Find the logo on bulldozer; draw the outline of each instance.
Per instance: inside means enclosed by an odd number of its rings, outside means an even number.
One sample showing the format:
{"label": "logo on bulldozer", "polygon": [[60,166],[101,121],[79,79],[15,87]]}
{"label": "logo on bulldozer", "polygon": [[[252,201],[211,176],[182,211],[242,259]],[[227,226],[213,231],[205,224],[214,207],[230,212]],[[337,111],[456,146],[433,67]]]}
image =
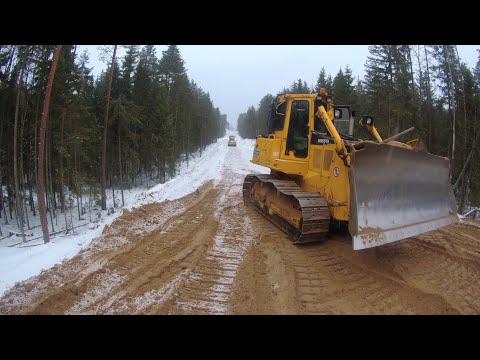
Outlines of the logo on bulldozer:
{"label": "logo on bulldozer", "polygon": [[340,176],[339,175],[340,170],[338,169],[340,168],[336,167],[333,169],[333,175],[336,177]]}

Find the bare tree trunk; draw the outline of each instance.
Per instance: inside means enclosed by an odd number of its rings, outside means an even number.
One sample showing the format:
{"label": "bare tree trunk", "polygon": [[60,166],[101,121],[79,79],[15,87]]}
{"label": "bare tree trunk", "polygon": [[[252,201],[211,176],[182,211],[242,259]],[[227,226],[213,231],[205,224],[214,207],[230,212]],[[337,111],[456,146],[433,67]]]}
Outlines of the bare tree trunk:
{"label": "bare tree trunk", "polygon": [[47,206],[47,210],[49,213],[51,226],[52,228],[52,232],[55,232],[52,214],[53,210],[53,205],[51,201],[51,190],[52,192],[50,179],[51,177],[51,172],[49,171],[50,167],[50,156],[51,152],[49,151],[50,149],[50,143],[48,140],[48,128],[47,126],[47,131],[46,152],[46,158],[45,165],[47,169],[46,176],[46,183],[47,189],[46,196]]}
{"label": "bare tree trunk", "polygon": [[[67,234],[68,232],[68,227],[67,214],[67,210],[65,205],[64,208],[64,212],[63,210],[65,225],[65,230]],[[72,222],[72,226],[73,228],[73,224]]]}
{"label": "bare tree trunk", "polygon": [[64,170],[63,163],[64,141],[64,132],[65,114],[66,110],[65,107],[62,116],[60,134],[60,152],[59,156],[60,174],[60,194],[61,212],[64,213],[65,211],[65,205],[64,184]]}
{"label": "bare tree trunk", "polygon": [[106,158],[107,136],[108,122],[110,102],[111,90],[112,81],[115,62],[115,58],[117,46],[115,44],[110,68],[109,79],[107,89],[106,108],[105,112],[104,127],[103,136],[102,159],[102,168],[101,191],[101,202],[102,210],[106,210]]}
{"label": "bare tree trunk", "polygon": [[[2,183],[3,179],[2,174],[2,163],[1,161],[2,159],[0,155],[0,220],[2,217],[2,212],[4,212],[5,216],[4,215],[5,221],[7,221],[6,218],[5,209],[3,199],[3,194]],[[0,141],[2,141],[3,137],[3,126],[0,125]]]}
{"label": "bare tree trunk", "polygon": [[[80,199],[80,205],[81,215],[85,214],[84,213],[83,208],[83,195],[81,191],[79,193],[80,197],[79,195]],[[81,220],[81,219],[82,218],[78,219]]]}
{"label": "bare tree trunk", "polygon": [[[26,117],[26,104],[24,107],[20,131],[20,157],[19,155],[20,163],[20,176],[21,182],[20,184],[21,194],[23,201],[22,205],[24,208],[26,224],[28,229],[30,229],[28,210],[27,198],[25,195],[24,182],[25,184],[24,178],[25,178],[24,174],[23,157],[23,146],[24,128]],[[28,80],[28,72],[27,70],[26,84]]]}
{"label": "bare tree trunk", "polygon": [[20,224],[20,228],[22,236],[22,242],[26,242],[24,226],[24,221],[22,201],[20,197],[19,174],[17,161],[18,155],[17,132],[18,134],[18,116],[20,104],[20,99],[22,83],[23,71],[23,65],[20,73],[16,101],[15,113],[14,122],[14,135],[13,142],[14,146],[13,150],[14,170],[15,195],[16,201],[16,213]]}
{"label": "bare tree trunk", "polygon": [[88,203],[89,217],[89,221],[92,222],[91,211],[92,210],[91,203],[92,189],[93,188],[89,187],[89,192]]}
{"label": "bare tree trunk", "polygon": [[200,126],[200,158],[202,155],[202,126]]}
{"label": "bare tree trunk", "polygon": [[[37,104],[35,120],[34,127],[34,160],[35,158],[34,164],[34,168],[35,190],[37,193],[37,197],[38,195],[38,188],[37,184],[38,174],[38,164],[36,160],[37,158],[37,148],[36,143],[38,140],[38,129],[39,109],[40,102],[39,98],[39,94],[37,97]],[[33,208],[34,216],[36,216],[35,209],[36,208]],[[32,203],[33,205],[33,200]]]}
{"label": "bare tree trunk", "polygon": [[115,194],[113,180],[113,175],[110,179],[110,183],[112,191],[113,208],[113,209],[116,208]]}
{"label": "bare tree trunk", "polygon": [[473,154],[476,149],[477,148],[473,147],[472,148],[469,154],[469,155],[466,160],[460,174],[459,175],[455,183],[453,188],[456,189],[460,180],[462,180],[463,182],[464,175],[469,163]]}
{"label": "bare tree trunk", "polygon": [[415,98],[415,83],[414,78],[413,65],[411,55],[411,50],[410,45],[406,45],[408,46],[408,59],[410,67],[411,73],[412,88],[413,98]]}
{"label": "bare tree trunk", "polygon": [[430,83],[429,66],[427,49],[425,45],[424,46],[425,56],[427,71],[427,83],[428,89],[427,87],[428,95],[427,93],[429,104],[428,103],[429,120],[428,145],[428,149],[431,153],[432,151],[432,140],[433,136],[432,123],[432,105],[431,92]]}
{"label": "bare tree trunk", "polygon": [[420,49],[420,45],[417,45],[417,49],[415,53],[417,59],[419,76],[419,98],[421,103],[420,108],[420,112],[421,124],[422,128],[426,128],[427,127],[425,123],[426,123],[424,115],[422,110],[423,110],[424,99],[423,94],[422,87],[424,82],[423,79],[423,73],[421,64]]}
{"label": "bare tree trunk", "polygon": [[79,173],[78,168],[77,153],[77,149],[75,149],[74,156],[74,162],[75,176],[75,180],[77,191],[77,197],[76,195],[77,201],[77,206],[78,216],[79,222],[81,218],[81,214],[79,200],[79,193],[81,192],[81,188],[78,183],[78,175]]}
{"label": "bare tree trunk", "polygon": [[78,218],[79,222],[81,219],[81,214],[80,205],[79,196],[77,193],[77,204]]}
{"label": "bare tree trunk", "polygon": [[11,50],[10,52],[9,59],[6,71],[6,79],[9,79],[10,75],[11,67],[13,63],[13,60],[16,48],[16,45],[13,45]]}
{"label": "bare tree trunk", "polygon": [[47,84],[40,128],[40,135],[38,155],[38,170],[37,181],[38,193],[37,193],[43,234],[44,242],[48,244],[49,240],[48,226],[46,214],[45,197],[44,171],[45,143],[45,135],[50,98],[52,86],[57,64],[62,45],[57,45],[55,51]]}
{"label": "bare tree trunk", "polygon": [[[1,205],[1,209],[0,210],[3,211],[4,224],[7,225],[8,225],[8,216],[7,216],[5,204],[3,200],[3,191],[1,183],[1,180],[0,182],[0,196],[1,200],[0,201]],[[0,180],[1,178],[1,172],[0,174]]]}
{"label": "bare tree trunk", "polygon": [[1,168],[0,170],[0,218],[2,217],[1,213],[3,212],[4,215],[3,215],[5,223],[6,224],[8,224],[8,221],[3,200],[3,192],[1,180],[2,179]]}
{"label": "bare tree trunk", "polygon": [[50,201],[52,205],[52,214],[54,219],[57,219],[56,212],[57,207],[56,202],[56,196],[55,192],[53,188],[53,173],[52,169],[53,155],[53,131],[50,137],[50,141],[48,147],[49,151],[48,160],[48,165],[47,169],[49,173],[48,179],[50,180],[47,183],[50,189]]}
{"label": "bare tree trunk", "polygon": [[29,190],[29,194],[30,208],[33,213],[33,216],[36,216],[35,208],[34,203],[32,188],[31,180],[29,171],[28,170],[26,174],[27,178],[27,182]]}
{"label": "bare tree trunk", "polygon": [[[190,147],[189,143],[190,145],[188,134],[187,136],[187,141],[186,152],[186,156],[187,170],[189,166],[189,151]],[[190,129],[190,124],[189,127]],[[189,130],[188,131],[189,133]]]}
{"label": "bare tree trunk", "polygon": [[419,74],[419,84],[420,82],[419,91],[419,98],[422,99],[423,99],[422,87],[423,81],[423,73],[421,65],[420,50],[420,45],[417,45],[417,49],[415,52],[418,64]]}
{"label": "bare tree trunk", "polygon": [[[463,184],[465,176],[464,176],[469,163],[476,149],[477,150],[479,149],[473,145],[472,147],[469,154],[459,175],[453,187],[454,190],[456,190],[459,184],[460,179],[461,180]],[[476,144],[479,141],[480,131],[475,134],[474,142],[472,143]],[[464,209],[459,209],[462,210]]]}
{"label": "bare tree trunk", "polygon": [[74,206],[71,206],[69,207],[70,211],[70,221],[73,227],[73,216],[72,207]]}
{"label": "bare tree trunk", "polygon": [[[116,204],[115,194],[114,185],[114,154],[112,154],[111,159],[111,160],[109,163],[109,172],[110,176],[109,179],[112,192],[113,209],[115,209],[117,205]],[[112,141],[112,150],[114,146],[113,145],[114,141]]]}
{"label": "bare tree trunk", "polygon": [[450,61],[448,55],[446,46],[444,45],[443,47],[445,59],[447,63],[448,67],[449,93],[449,109],[451,105],[452,111],[452,137],[451,154],[450,158],[451,162],[450,171],[450,180],[452,177],[454,167],[455,153],[455,136],[456,120],[455,115],[456,111],[455,106],[455,99],[454,95],[452,77]]}
{"label": "bare tree trunk", "polygon": [[[462,91],[463,95],[463,101],[464,123],[464,142],[463,159],[463,163],[466,164],[467,140],[468,140],[467,135],[467,129],[468,123],[467,125],[466,104],[466,98],[464,81],[463,70],[461,64],[460,66],[461,72]],[[463,177],[462,182],[460,200],[460,210],[463,214],[464,203],[465,205],[465,200],[466,184],[465,177]],[[458,53],[458,49],[456,45],[455,47],[458,61],[460,65],[460,63],[460,59]]]}
{"label": "bare tree trunk", "polygon": [[[12,193],[11,182],[11,178],[10,173],[9,171],[7,178],[7,201],[8,199],[9,210],[10,220],[13,221],[13,214],[12,214],[14,210],[14,202]],[[8,162],[8,169],[10,169],[10,165]]]}
{"label": "bare tree trunk", "polygon": [[123,173],[122,168],[121,149],[121,144],[120,125],[120,121],[119,123],[118,139],[118,143],[119,163],[119,167],[120,183],[120,187],[122,202],[122,207],[124,207],[124,201],[123,182]]}

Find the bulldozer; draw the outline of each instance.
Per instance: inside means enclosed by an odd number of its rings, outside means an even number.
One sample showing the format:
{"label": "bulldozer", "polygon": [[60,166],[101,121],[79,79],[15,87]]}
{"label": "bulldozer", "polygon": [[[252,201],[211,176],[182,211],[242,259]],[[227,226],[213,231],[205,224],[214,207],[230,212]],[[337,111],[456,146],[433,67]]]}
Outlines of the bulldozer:
{"label": "bulldozer", "polygon": [[[271,173],[246,175],[243,184],[243,197],[246,204],[251,205],[270,221],[286,232],[295,244],[324,240],[330,232],[339,228],[348,229],[353,241],[353,250],[367,249],[401,240],[451,224],[458,221],[457,207],[450,180],[450,159],[429,153],[419,138],[403,143],[398,140],[415,128],[411,128],[386,139],[382,139],[371,116],[363,115],[357,120],[349,105],[335,105],[332,96],[323,88],[316,94],[280,94],[272,101],[267,122],[269,135],[257,135],[251,162],[269,168]],[[356,120],[369,139],[364,140],[353,135]]]}

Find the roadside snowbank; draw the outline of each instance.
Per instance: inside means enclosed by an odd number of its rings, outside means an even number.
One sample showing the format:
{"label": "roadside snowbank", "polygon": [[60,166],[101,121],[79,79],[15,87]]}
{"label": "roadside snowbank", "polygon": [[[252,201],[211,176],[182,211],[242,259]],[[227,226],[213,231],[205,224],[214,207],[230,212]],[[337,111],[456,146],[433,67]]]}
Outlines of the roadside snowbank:
{"label": "roadside snowbank", "polygon": [[[76,229],[74,234],[58,234],[51,238],[51,243],[43,244],[43,239],[31,240],[42,236],[38,216],[30,219],[30,226],[34,229],[28,230],[27,243],[21,244],[21,237],[13,236],[0,241],[0,296],[15,283],[36,275],[62,261],[73,257],[82,249],[88,247],[92,240],[101,234],[106,224],[110,224],[124,212],[118,209],[112,214],[107,214],[107,211],[97,211],[91,214],[94,222],[90,222],[90,215],[85,213],[83,222],[67,215],[67,222],[72,221],[74,226],[82,225]],[[125,208],[130,209],[154,202],[178,199],[194,191],[207,181],[214,180],[214,184],[219,184],[223,171],[233,171],[241,176],[251,172],[265,172],[267,169],[251,163],[254,140],[241,139],[236,132],[227,131],[227,135],[207,147],[200,158],[199,152],[191,158],[187,167],[186,162],[182,163],[176,177],[163,184],[156,185],[148,190],[144,189],[125,190]],[[56,231],[65,229],[65,221],[64,216],[59,214],[55,226]],[[237,139],[237,148],[227,148],[228,135],[234,135]],[[12,221],[9,226],[1,225],[4,236],[10,231],[19,233]],[[108,204],[112,204],[111,191],[107,191]]]}

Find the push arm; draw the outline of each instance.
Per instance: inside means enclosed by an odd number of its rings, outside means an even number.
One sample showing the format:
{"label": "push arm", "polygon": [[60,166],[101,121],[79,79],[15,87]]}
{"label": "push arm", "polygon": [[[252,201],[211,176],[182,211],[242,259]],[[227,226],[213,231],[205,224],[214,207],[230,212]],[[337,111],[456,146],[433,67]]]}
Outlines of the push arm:
{"label": "push arm", "polygon": [[321,117],[330,134],[333,138],[335,142],[336,148],[338,154],[344,161],[347,166],[351,165],[350,164],[350,158],[344,143],[335,127],[333,123],[329,117],[323,105],[318,107],[316,115],[317,116]]}

